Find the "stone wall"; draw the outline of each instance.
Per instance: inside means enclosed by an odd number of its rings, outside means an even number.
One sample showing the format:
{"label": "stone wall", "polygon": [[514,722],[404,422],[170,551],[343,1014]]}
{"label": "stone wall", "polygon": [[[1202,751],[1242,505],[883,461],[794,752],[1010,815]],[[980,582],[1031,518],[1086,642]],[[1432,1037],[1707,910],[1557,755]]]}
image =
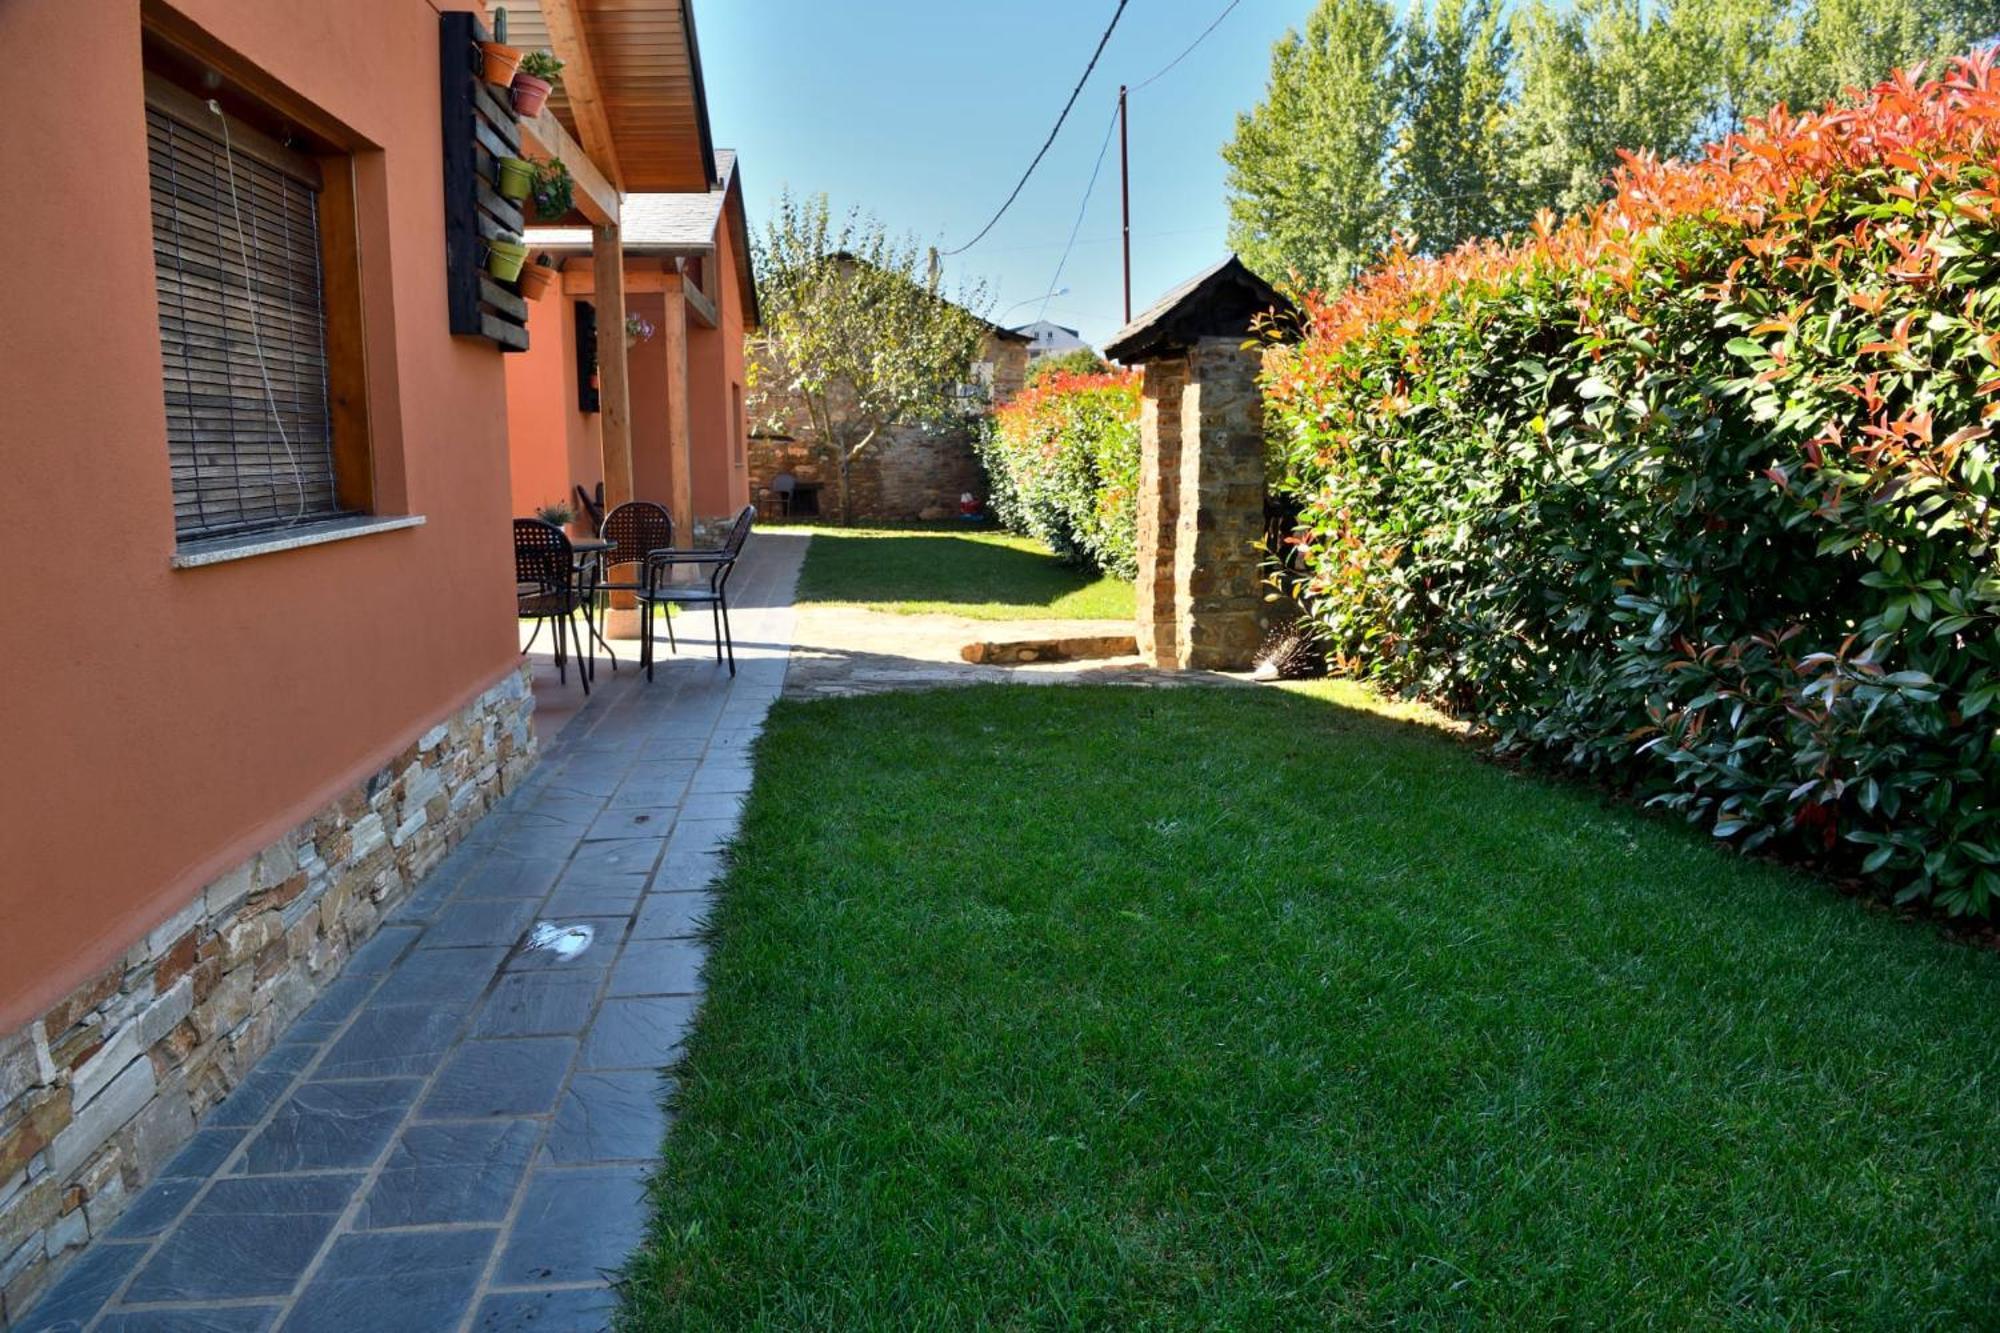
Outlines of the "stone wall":
{"label": "stone wall", "polygon": [[219,878],[174,916],[134,942],[122,961],[87,981],[21,1031],[0,1038],[0,1328],[29,1304],[75,1252],[114,1223],[128,1201],[194,1133],[199,1116],[228,1094],[378,925],[502,794],[516,786],[534,761],[533,702],[525,669],[511,673],[312,818]]}
{"label": "stone wall", "polygon": [[1182,394],[1180,483],[1175,554],[1176,641],[1181,665],[1196,669],[1232,670],[1250,667],[1266,630],[1263,576],[1266,481],[1263,398],[1258,381],[1260,354],[1237,337],[1203,337],[1187,353],[1187,382]]}
{"label": "stone wall", "polygon": [[[853,464],[850,474],[852,514],[856,522],[909,521],[947,518],[957,513],[961,494],[968,491],[985,501],[989,483],[973,447],[981,422],[976,418],[959,427],[931,430],[903,427],[872,443]],[[839,509],[838,464],[819,447],[802,402],[779,395],[761,406],[748,448],[748,469],[752,497],[769,487],[773,478],[788,471],[802,483],[818,484],[821,516],[837,517]],[[981,356],[992,365],[992,395],[995,406],[1011,400],[1024,383],[1028,360],[1026,342],[988,335]]]}
{"label": "stone wall", "polygon": [[1140,408],[1141,458],[1137,545],[1136,650],[1152,665],[1171,670],[1181,666],[1175,595],[1175,545],[1178,534],[1180,489],[1182,402],[1189,370],[1185,356],[1164,356],[1145,364]]}

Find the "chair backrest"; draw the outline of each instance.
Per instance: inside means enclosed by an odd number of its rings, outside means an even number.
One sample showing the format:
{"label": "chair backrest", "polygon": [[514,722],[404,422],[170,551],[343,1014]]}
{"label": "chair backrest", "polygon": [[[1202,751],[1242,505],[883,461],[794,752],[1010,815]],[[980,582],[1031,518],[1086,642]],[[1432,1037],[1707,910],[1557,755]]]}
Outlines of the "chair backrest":
{"label": "chair backrest", "polygon": [[567,536],[560,527],[537,518],[516,518],[513,522],[517,583],[537,585],[543,589],[558,590],[567,587],[573,560],[573,549]]}
{"label": "chair backrest", "polygon": [[644,561],[652,551],[672,548],[674,535],[672,520],[667,510],[656,502],[632,501],[617,506],[605,516],[599,531],[600,537],[615,544],[605,557],[605,568]]}
{"label": "chair backrest", "polygon": [[756,513],[756,506],[747,504],[738,513],[723,544],[722,548],[732,560],[740,554],[752,528]]}
{"label": "chair backrest", "polygon": [[793,474],[787,472],[778,474],[771,479],[770,486],[773,491],[783,495],[788,495],[796,491],[797,479]]}

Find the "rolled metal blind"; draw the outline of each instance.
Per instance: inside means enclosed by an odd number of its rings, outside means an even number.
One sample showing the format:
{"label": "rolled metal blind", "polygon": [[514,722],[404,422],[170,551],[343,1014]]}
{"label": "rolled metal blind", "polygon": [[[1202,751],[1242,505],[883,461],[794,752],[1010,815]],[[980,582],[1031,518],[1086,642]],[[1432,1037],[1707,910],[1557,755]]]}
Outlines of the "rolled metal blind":
{"label": "rolled metal blind", "polygon": [[222,139],[150,104],[147,111],[155,256],[176,535],[182,541],[269,529],[336,515],[316,185],[237,147],[226,155]]}

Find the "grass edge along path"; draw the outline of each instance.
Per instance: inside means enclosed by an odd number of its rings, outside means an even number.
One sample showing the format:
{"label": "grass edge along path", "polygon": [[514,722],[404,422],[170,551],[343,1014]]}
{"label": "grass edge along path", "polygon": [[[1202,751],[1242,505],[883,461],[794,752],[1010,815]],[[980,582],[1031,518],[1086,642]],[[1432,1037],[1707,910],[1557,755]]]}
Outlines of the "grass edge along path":
{"label": "grass edge along path", "polygon": [[1477,1326],[1973,1327],[2000,1310],[1994,1050],[2000,959],[1867,909],[1789,871],[1733,857],[1696,832],[1494,764],[1346,683],[1277,691],[998,687],[777,705],[719,906],[707,1001],[686,1048],[649,1243],[631,1262],[624,1319],[630,1328]]}

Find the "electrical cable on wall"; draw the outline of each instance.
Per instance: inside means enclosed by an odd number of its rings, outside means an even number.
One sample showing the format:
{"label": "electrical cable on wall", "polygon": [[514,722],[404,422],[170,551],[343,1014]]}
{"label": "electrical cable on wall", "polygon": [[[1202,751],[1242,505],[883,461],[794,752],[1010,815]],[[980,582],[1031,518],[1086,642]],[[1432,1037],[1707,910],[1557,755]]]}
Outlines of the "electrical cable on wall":
{"label": "electrical cable on wall", "polygon": [[239,254],[244,269],[245,289],[253,349],[271,416],[292,471],[297,492],[298,508],[287,525],[295,525],[303,519],[306,507],[303,474],[283,423],[264,355],[249,255],[236,183],[236,172],[227,119],[217,100],[210,98],[205,105],[220,121],[230,201],[237,235]]}
{"label": "electrical cable on wall", "polygon": [[1054,142],[1082,90],[1099,60],[1129,1],[1120,1],[1090,60],[1064,106],[1047,138],[1020,179],[996,213],[972,239],[960,247],[940,252],[946,256],[956,255],[967,251],[987,235],[1011,207]]}

